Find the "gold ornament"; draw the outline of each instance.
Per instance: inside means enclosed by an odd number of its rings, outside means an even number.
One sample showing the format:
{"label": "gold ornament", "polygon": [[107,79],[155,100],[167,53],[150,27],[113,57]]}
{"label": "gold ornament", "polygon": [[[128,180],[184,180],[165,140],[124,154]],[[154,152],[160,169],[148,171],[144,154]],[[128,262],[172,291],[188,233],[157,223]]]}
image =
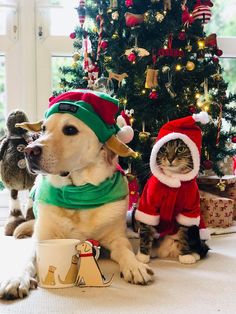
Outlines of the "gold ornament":
{"label": "gold ornament", "polygon": [[183,67],[179,64],[177,64],[175,68],[176,71],[180,71],[182,68]]}
{"label": "gold ornament", "polygon": [[213,80],[217,81],[221,81],[222,79],[222,75],[218,73],[217,73],[213,75],[212,76]]}
{"label": "gold ornament", "polygon": [[75,62],[79,60],[81,56],[80,55],[79,53],[74,53],[73,55],[73,59]]}
{"label": "gold ornament", "polygon": [[221,178],[219,183],[216,184],[218,185],[216,185],[219,190],[223,192],[225,191],[226,187],[225,180],[224,182]]}
{"label": "gold ornament", "polygon": [[119,35],[118,32],[116,32],[112,35],[112,39],[116,39],[114,40],[119,39]]}
{"label": "gold ornament", "polygon": [[118,11],[116,11],[112,13],[112,19],[114,20],[118,20],[119,19],[119,15]]}
{"label": "gold ornament", "polygon": [[185,47],[185,51],[186,50],[189,52],[193,51],[192,50],[192,46],[189,41],[188,43]]}
{"label": "gold ornament", "polygon": [[108,63],[112,61],[112,57],[110,56],[105,56],[104,59],[105,63]]}
{"label": "gold ornament", "polygon": [[195,69],[195,65],[192,61],[188,61],[186,65],[186,69],[189,71],[193,71]]}
{"label": "gold ornament", "polygon": [[200,49],[204,49],[205,47],[205,40],[203,39],[199,39],[198,42],[198,48]]}
{"label": "gold ornament", "polygon": [[139,135],[139,140],[142,142],[146,142],[150,136],[150,133],[148,132],[140,132]]}
{"label": "gold ornament", "polygon": [[142,132],[139,133],[139,140],[142,142],[146,142],[150,136],[150,133],[145,131],[145,122],[142,122]]}
{"label": "gold ornament", "polygon": [[165,17],[162,13],[158,12],[157,12],[155,17],[157,21],[157,22],[161,23],[164,19]]}

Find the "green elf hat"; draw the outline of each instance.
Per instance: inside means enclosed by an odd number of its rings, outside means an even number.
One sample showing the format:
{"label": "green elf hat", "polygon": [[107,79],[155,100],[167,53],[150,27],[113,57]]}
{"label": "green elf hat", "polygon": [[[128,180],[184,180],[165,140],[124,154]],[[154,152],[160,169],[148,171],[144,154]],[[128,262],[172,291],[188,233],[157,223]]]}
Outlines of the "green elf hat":
{"label": "green elf hat", "polygon": [[[45,118],[47,119],[52,115],[56,113],[64,114],[65,113],[73,115],[85,123],[97,136],[100,142],[104,144],[115,153],[123,157],[131,156],[136,157],[137,154],[120,140],[116,135],[120,130],[115,120],[115,116],[117,113],[119,108],[119,104],[118,100],[104,93],[82,89],[66,92],[56,97],[50,99],[49,108],[45,114]],[[22,124],[17,126],[26,127],[32,131],[39,131],[40,122],[38,125],[26,123],[23,126]]]}

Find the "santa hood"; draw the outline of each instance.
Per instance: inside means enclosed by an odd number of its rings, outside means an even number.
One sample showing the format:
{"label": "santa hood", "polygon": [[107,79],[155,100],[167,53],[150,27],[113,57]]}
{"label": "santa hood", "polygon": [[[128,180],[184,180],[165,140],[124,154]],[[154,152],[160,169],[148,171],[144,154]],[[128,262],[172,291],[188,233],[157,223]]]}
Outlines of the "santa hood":
{"label": "santa hood", "polygon": [[[166,185],[172,187],[177,188],[181,186],[181,181],[187,181],[191,180],[196,177],[199,171],[200,165],[201,146],[202,140],[202,136],[201,129],[196,125],[196,121],[205,124],[209,122],[209,118],[207,112],[201,112],[201,113],[168,122],[161,128],[158,134],[156,142],[152,150],[150,158],[150,166],[152,174],[161,182]],[[156,158],[157,154],[162,146],[166,143],[175,139],[180,139],[187,145],[190,150],[193,162],[193,170],[188,173],[184,174],[175,174],[173,173],[166,175],[162,170],[156,163]]]}

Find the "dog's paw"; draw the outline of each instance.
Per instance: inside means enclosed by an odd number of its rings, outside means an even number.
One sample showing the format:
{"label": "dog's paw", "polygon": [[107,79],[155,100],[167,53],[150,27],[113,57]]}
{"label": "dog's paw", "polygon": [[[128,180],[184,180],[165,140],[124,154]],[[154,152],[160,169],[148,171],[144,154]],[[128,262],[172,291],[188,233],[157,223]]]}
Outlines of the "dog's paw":
{"label": "dog's paw", "polygon": [[192,264],[197,263],[195,262],[199,259],[197,259],[199,255],[194,253],[194,254],[179,255],[179,262],[183,264]]}
{"label": "dog's paw", "polygon": [[136,263],[132,263],[134,264],[127,266],[129,265],[124,266],[121,270],[121,276],[128,282],[134,284],[146,285],[153,281],[154,279],[154,273],[152,269],[147,265],[142,263],[142,262],[137,261]]}
{"label": "dog's paw", "polygon": [[29,293],[30,288],[31,289],[36,289],[37,287],[37,282],[35,278],[16,277],[9,280],[4,281],[0,283],[0,299],[11,300],[22,298],[26,297]]}
{"label": "dog's paw", "polygon": [[150,256],[142,253],[141,254],[140,249],[137,254],[136,255],[136,256],[138,260],[139,261],[146,264],[149,263],[150,259]]}

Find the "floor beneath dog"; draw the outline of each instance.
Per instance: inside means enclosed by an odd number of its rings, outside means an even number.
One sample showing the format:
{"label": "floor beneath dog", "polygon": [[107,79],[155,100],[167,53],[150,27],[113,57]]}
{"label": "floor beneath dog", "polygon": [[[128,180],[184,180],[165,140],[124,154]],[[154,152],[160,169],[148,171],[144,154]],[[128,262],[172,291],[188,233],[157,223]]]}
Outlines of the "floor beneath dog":
{"label": "floor beneath dog", "polygon": [[[209,242],[211,249],[208,258],[193,265],[182,265],[175,261],[153,259],[150,265],[155,272],[155,282],[148,286],[134,286],[123,281],[119,276],[118,266],[110,260],[98,260],[102,271],[108,278],[114,273],[114,279],[112,285],[107,288],[83,288],[45,289],[39,288],[31,292],[29,296],[23,300],[9,301],[0,301],[0,314],[38,314],[45,313],[49,314],[82,313],[86,314],[125,313],[148,314],[152,313],[169,314],[177,313],[185,314],[194,313],[209,314],[213,313],[230,314],[236,313],[236,233],[231,234],[217,235],[213,236]],[[4,237],[1,229],[0,240],[0,280],[13,275],[16,269],[20,269],[27,259],[32,243],[31,239],[23,240],[15,240],[11,237]],[[132,240],[135,245],[138,240]]]}

